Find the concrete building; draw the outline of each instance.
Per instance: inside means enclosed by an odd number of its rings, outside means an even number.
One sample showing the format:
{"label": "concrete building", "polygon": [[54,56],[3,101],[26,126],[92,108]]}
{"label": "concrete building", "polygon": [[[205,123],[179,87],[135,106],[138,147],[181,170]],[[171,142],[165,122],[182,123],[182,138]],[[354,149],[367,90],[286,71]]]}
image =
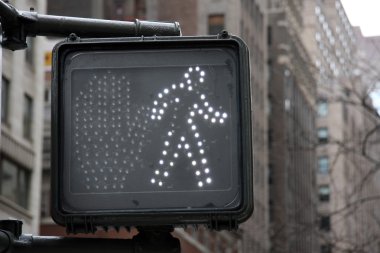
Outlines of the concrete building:
{"label": "concrete building", "polygon": [[314,173],[315,155],[315,124],[314,107],[316,92],[316,83],[311,66],[311,60],[301,38],[303,30],[303,1],[293,0],[291,1],[270,1],[268,8],[268,51],[269,79],[268,90],[270,109],[268,140],[269,145],[270,195],[270,217],[271,231],[270,235],[271,245],[271,252],[316,252],[315,227],[316,214],[315,209],[315,177]]}
{"label": "concrete building", "polygon": [[[24,221],[23,232],[38,234],[39,229],[41,177],[43,110],[44,83],[43,78],[43,56],[42,45],[45,39],[36,37],[28,40],[28,49],[13,52],[9,50],[3,50],[2,61],[2,86],[1,109],[0,188],[0,219],[14,218]],[[30,6],[40,13],[45,13],[45,0],[36,0],[20,1],[10,1],[13,6],[20,10],[29,10]]]}
{"label": "concrete building", "polygon": [[[366,101],[368,82],[365,77],[369,70],[364,70],[357,51],[358,39],[353,28],[349,22],[340,0],[316,1],[307,0],[305,4],[304,19],[305,25],[303,40],[313,60],[314,73],[318,83],[317,88],[318,97],[316,105],[318,130],[317,167],[316,171],[318,200],[317,205],[319,220],[319,244],[320,252],[346,252],[350,251],[373,252],[374,247],[378,247],[378,237],[373,244],[375,236],[378,232],[378,226],[374,220],[373,210],[375,202],[366,203],[365,199],[379,192],[377,188],[378,178],[369,174],[375,165],[362,155],[363,140],[376,119],[369,117],[367,109],[363,107],[362,101]],[[370,153],[375,150],[372,146]]]}
{"label": "concrete building", "polygon": [[380,210],[380,201],[377,197],[380,191],[380,176],[379,172],[380,166],[380,159],[378,154],[380,154],[380,115],[379,108],[373,107],[373,102],[369,94],[373,92],[379,92],[380,71],[380,67],[378,63],[380,59],[380,36],[368,37],[364,37],[359,28],[354,28],[357,42],[357,55],[356,74],[360,82],[361,94],[363,94],[361,102],[365,101],[360,108],[363,123],[357,134],[358,138],[357,142],[359,143],[358,147],[361,159],[360,162],[359,179],[358,184],[360,187],[356,194],[356,201],[360,200],[361,202],[357,209],[356,221],[357,225],[357,231],[355,237],[358,238],[356,248],[363,249],[363,252],[375,252],[380,251],[380,226],[377,225],[380,218],[380,214],[374,210]]}
{"label": "concrete building", "polygon": [[119,20],[132,21],[137,18],[140,19],[145,19],[146,11],[146,5],[145,0],[118,0],[114,1],[94,0],[83,0],[79,1],[71,0],[47,0],[48,4],[47,8],[47,12],[52,15],[69,16],[89,18],[96,18],[114,20]]}

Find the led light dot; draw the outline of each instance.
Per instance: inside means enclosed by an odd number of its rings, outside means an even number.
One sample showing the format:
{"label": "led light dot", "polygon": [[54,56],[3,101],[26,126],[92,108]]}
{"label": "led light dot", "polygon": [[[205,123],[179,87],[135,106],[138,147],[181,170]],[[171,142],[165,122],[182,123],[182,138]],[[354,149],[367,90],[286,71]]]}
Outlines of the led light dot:
{"label": "led light dot", "polygon": [[168,136],[172,136],[172,132],[170,130],[168,133]]}
{"label": "led light dot", "polygon": [[191,115],[192,117],[196,115],[195,114],[192,110],[190,113],[190,117]]}
{"label": "led light dot", "polygon": [[165,171],[164,174],[165,177],[168,177],[169,173]]}
{"label": "led light dot", "polygon": [[192,72],[193,70],[193,68],[191,67],[189,67],[189,72]]}
{"label": "led light dot", "polygon": [[167,103],[163,103],[163,107],[167,108],[166,107],[168,106]]}
{"label": "led light dot", "polygon": [[201,173],[198,169],[195,173],[198,177]]}
{"label": "led light dot", "polygon": [[163,96],[160,92],[158,95],[159,98],[162,98]]}
{"label": "led light dot", "polygon": [[163,183],[161,181],[158,183],[160,187],[161,185],[162,187]]}
{"label": "led light dot", "polygon": [[195,70],[198,71],[200,70],[199,66],[196,66]]}
{"label": "led light dot", "polygon": [[181,136],[180,140],[181,138],[181,141],[185,141],[185,137]]}
{"label": "led light dot", "polygon": [[207,175],[210,171],[209,168],[207,168],[204,170]]}
{"label": "led light dot", "polygon": [[227,118],[227,113],[223,113],[222,116],[223,118]]}
{"label": "led light dot", "polygon": [[200,154],[204,154],[204,150],[202,149],[199,150]]}
{"label": "led light dot", "polygon": [[164,142],[165,146],[169,146],[169,142],[167,141]]}
{"label": "led light dot", "polygon": [[182,145],[180,144],[178,144],[178,149],[181,149],[182,147]]}
{"label": "led light dot", "polygon": [[[188,90],[191,91],[192,91],[192,86],[188,86]],[[191,80],[188,80],[187,83],[190,84],[191,82]]]}
{"label": "led light dot", "polygon": [[165,150],[162,152],[165,157],[167,155],[167,151]]}
{"label": "led light dot", "polygon": [[184,76],[185,78],[189,78],[189,74],[187,73],[185,73]]}
{"label": "led light dot", "polygon": [[194,125],[193,124],[191,128],[193,131],[196,130],[197,127]]}
{"label": "led light dot", "polygon": [[192,157],[192,153],[190,152],[188,153],[187,154],[187,155],[189,158]]}
{"label": "led light dot", "polygon": [[220,112],[216,111],[215,114],[216,117],[219,117],[220,116]]}
{"label": "led light dot", "polygon": [[225,122],[223,121],[225,120],[221,119],[218,121],[222,124]]}
{"label": "led light dot", "polygon": [[172,84],[172,88],[173,90],[176,89],[176,85],[174,84]]}
{"label": "led light dot", "polygon": [[185,149],[189,149],[189,144],[186,144],[184,145]]}
{"label": "led light dot", "polygon": [[201,84],[202,83],[204,82],[204,78],[200,78],[199,80]]}
{"label": "led light dot", "polygon": [[169,93],[169,91],[166,87],[166,89],[164,89],[164,93],[167,94]]}
{"label": "led light dot", "polygon": [[199,133],[195,133],[194,135],[196,139],[197,138],[199,137]]}
{"label": "led light dot", "polygon": [[207,120],[209,117],[206,113],[204,116],[204,120],[205,118]]}
{"label": "led light dot", "polygon": [[176,158],[178,158],[178,153],[174,153],[173,157],[174,156]]}
{"label": "led light dot", "polygon": [[163,162],[165,161],[161,160],[160,159],[159,164],[163,165],[165,163]]}
{"label": "led light dot", "polygon": [[159,114],[157,117],[158,120],[161,120],[162,118]]}
{"label": "led light dot", "polygon": [[155,173],[157,175],[161,174],[160,173],[159,170],[156,170]]}
{"label": "led light dot", "polygon": [[203,94],[199,97],[203,100],[205,99],[205,95]]}
{"label": "led light dot", "polygon": [[198,186],[201,187],[203,187],[203,182],[199,181],[201,182],[198,182]]}
{"label": "led light dot", "polygon": [[172,168],[174,166],[174,162],[170,162],[169,164]]}
{"label": "led light dot", "polygon": [[207,178],[206,181],[209,185],[212,181],[211,178]]}
{"label": "led light dot", "polygon": [[199,142],[197,143],[200,148],[202,146],[202,142],[201,141],[197,141]]}
{"label": "led light dot", "polygon": [[190,124],[194,121],[192,119],[188,119],[187,123],[188,122]]}
{"label": "led light dot", "polygon": [[181,87],[179,88],[184,88],[184,84],[182,83],[181,82],[179,86]]}
{"label": "led light dot", "polygon": [[179,103],[180,99],[179,101],[179,98],[175,98],[175,102],[178,103]]}
{"label": "led light dot", "polygon": [[215,123],[216,121],[215,117],[214,119],[213,117],[211,120],[212,123]]}
{"label": "led light dot", "polygon": [[151,115],[151,119],[154,120],[156,118],[155,115]]}
{"label": "led light dot", "polygon": [[199,114],[203,114],[203,110],[201,109],[199,109],[198,112]]}
{"label": "led light dot", "polygon": [[197,164],[195,160],[193,160],[192,163],[193,166],[197,166],[195,165]]}
{"label": "led light dot", "polygon": [[194,104],[193,106],[196,110],[198,108],[198,104]]}

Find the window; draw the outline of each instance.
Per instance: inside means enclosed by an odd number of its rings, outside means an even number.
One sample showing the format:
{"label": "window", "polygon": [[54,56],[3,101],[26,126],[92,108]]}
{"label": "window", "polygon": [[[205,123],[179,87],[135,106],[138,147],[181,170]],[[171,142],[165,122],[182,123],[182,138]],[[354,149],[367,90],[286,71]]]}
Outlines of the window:
{"label": "window", "polygon": [[44,94],[44,101],[46,102],[50,102],[50,90],[47,88],[46,87]]}
{"label": "window", "polygon": [[319,200],[323,202],[326,202],[330,200],[330,189],[329,185],[321,185],[323,186],[319,186]]}
{"label": "window", "polygon": [[267,31],[267,42],[268,46],[271,46],[272,44],[272,27],[270,26],[268,26]]}
{"label": "window", "polygon": [[222,31],[224,28],[224,16],[223,14],[220,14],[216,15],[209,15],[208,20],[208,33],[212,35],[215,35]]}
{"label": "window", "polygon": [[323,253],[330,253],[332,252],[331,245],[332,244],[324,244],[326,245],[321,245],[320,252]]}
{"label": "window", "polygon": [[18,166],[14,163],[7,159],[2,158],[0,166],[0,195],[1,195],[10,200],[25,208],[28,208],[28,197],[30,177],[30,172]]}
{"label": "window", "polygon": [[41,218],[46,218],[51,216],[50,209],[50,185],[50,170],[44,170],[42,176],[43,179],[42,179],[41,198]]}
{"label": "window", "polygon": [[321,216],[320,221],[320,229],[326,231],[330,231],[330,217],[328,216]]}
{"label": "window", "polygon": [[32,128],[33,110],[33,99],[29,96],[25,94],[24,97],[24,105],[23,124],[23,135],[25,139],[31,140],[32,138]]}
{"label": "window", "polygon": [[27,37],[27,46],[28,46],[26,50],[26,54],[25,57],[27,58],[25,58],[28,63],[32,65],[33,65],[34,51],[34,39],[30,37]]}
{"label": "window", "polygon": [[317,132],[318,140],[320,144],[324,144],[328,142],[329,137],[328,130],[326,127],[320,127],[322,128],[318,128]]}
{"label": "window", "polygon": [[317,103],[317,113],[319,117],[323,117],[327,116],[328,112],[328,104],[326,99],[319,99]]}
{"label": "window", "polygon": [[2,79],[1,96],[1,122],[6,123],[7,123],[8,118],[9,102],[9,93],[10,83],[8,79],[6,79],[3,75]]}
{"label": "window", "polygon": [[318,158],[318,172],[321,174],[328,174],[329,172],[329,158],[326,156],[322,156]]}

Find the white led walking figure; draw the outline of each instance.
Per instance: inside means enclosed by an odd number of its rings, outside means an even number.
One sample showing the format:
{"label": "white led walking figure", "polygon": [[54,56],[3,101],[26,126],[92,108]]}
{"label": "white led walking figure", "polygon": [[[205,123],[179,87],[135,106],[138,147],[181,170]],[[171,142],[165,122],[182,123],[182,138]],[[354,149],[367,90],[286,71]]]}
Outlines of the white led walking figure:
{"label": "white led walking figure", "polygon": [[[202,139],[202,134],[199,130],[199,122],[205,122],[211,125],[223,125],[228,117],[227,113],[213,107],[208,100],[206,95],[201,92],[203,83],[205,82],[206,72],[198,66],[194,67],[190,67],[184,74],[184,81],[164,88],[162,92],[158,93],[153,103],[153,107],[150,114],[150,120],[157,121],[165,120],[165,122],[169,121],[171,127],[166,134],[166,137],[163,143],[163,150],[161,150],[161,157],[158,161],[153,172],[153,176],[150,180],[152,184],[162,187],[165,183],[165,179],[169,177],[173,168],[180,157],[185,156],[192,168],[198,187],[201,188],[212,183],[211,170],[205,149],[207,141]],[[189,107],[186,114],[182,116],[187,128],[186,134],[177,133],[174,122],[179,120],[176,113],[166,116],[171,118],[164,118],[167,111],[170,107],[174,107],[174,112],[178,111],[178,106],[184,106],[182,99],[185,91],[196,98]]]}

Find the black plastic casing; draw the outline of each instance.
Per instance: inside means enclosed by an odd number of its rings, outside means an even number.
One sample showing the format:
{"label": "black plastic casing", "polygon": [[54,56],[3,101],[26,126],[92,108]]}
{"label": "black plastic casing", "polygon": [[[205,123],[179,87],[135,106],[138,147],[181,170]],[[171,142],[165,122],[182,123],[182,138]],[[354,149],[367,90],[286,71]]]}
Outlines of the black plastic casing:
{"label": "black plastic casing", "polygon": [[[96,39],[81,39],[77,37],[57,44],[53,50],[52,89],[52,170],[51,186],[52,192],[52,218],[58,224],[66,227],[69,233],[93,233],[100,227],[104,228],[113,227],[117,228],[124,227],[167,226],[206,225],[209,229],[220,230],[234,230],[238,228],[238,224],[243,222],[249,218],[253,211],[253,185],[252,140],[250,76],[249,54],[247,46],[240,38],[222,33],[217,36],[189,37],[150,37],[128,38]],[[63,83],[65,78],[63,74],[65,68],[64,64],[66,56],[73,52],[83,50],[112,50],[117,49],[126,50],[133,49],[134,51],[150,49],[189,49],[193,47],[205,47],[210,48],[227,47],[232,49],[235,54],[238,73],[236,86],[238,99],[238,135],[239,165],[239,183],[240,195],[239,205],[233,209],[229,208],[215,210],[211,208],[190,210],[173,208],[163,209],[124,210],[90,211],[80,211],[70,212],[63,208],[63,158],[65,138],[70,138],[64,136],[64,116],[65,104],[62,98]]]}

